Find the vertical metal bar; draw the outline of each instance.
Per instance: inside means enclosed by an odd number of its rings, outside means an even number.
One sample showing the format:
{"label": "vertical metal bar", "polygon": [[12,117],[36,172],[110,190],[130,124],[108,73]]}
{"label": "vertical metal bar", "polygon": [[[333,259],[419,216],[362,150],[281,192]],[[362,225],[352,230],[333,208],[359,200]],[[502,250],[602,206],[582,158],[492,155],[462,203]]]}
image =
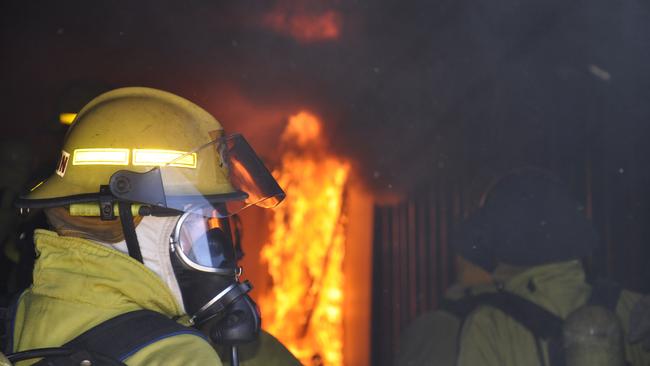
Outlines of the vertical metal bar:
{"label": "vertical metal bar", "polygon": [[[451,193],[453,202],[452,207],[452,224],[450,227],[450,232],[449,239],[452,239],[453,234],[458,228],[462,219],[462,212],[461,191],[460,186],[457,182],[453,182]],[[456,280],[455,276],[456,272],[455,265],[454,251],[450,244],[448,244],[448,253],[447,257],[448,265],[448,269],[447,273],[450,282]]]}
{"label": "vertical metal bar", "polygon": [[394,347],[398,340],[401,319],[400,315],[401,307],[399,262],[400,258],[399,241],[400,243],[399,212],[399,206],[392,208],[392,218],[391,216],[392,226],[391,255],[390,259],[392,268],[392,282],[393,284],[391,294],[392,295],[391,302],[393,305],[390,310],[391,312],[392,322],[393,326],[391,330],[391,343],[389,346],[391,350],[395,349]]}
{"label": "vertical metal bar", "polygon": [[430,261],[428,247],[427,235],[426,230],[428,202],[425,200],[420,200],[417,209],[417,216],[418,220],[417,224],[418,236],[418,307],[419,314],[429,309],[427,306],[427,299],[431,288],[427,280],[428,274],[427,269],[427,265]]}
{"label": "vertical metal bar", "polygon": [[373,237],[372,241],[373,269],[371,283],[372,283],[371,306],[371,320],[370,324],[371,330],[371,353],[370,357],[371,363],[375,362],[381,358],[378,353],[381,348],[379,344],[380,338],[378,335],[383,333],[384,329],[381,320],[381,314],[384,308],[379,304],[383,303],[383,291],[381,277],[383,250],[382,209],[375,205],[373,212]]}
{"label": "vertical metal bar", "polygon": [[407,205],[408,244],[409,251],[408,267],[403,270],[408,271],[409,304],[409,322],[414,319],[417,313],[417,252],[416,227],[415,206],[414,199],[410,199]]}
{"label": "vertical metal bar", "polygon": [[587,217],[590,221],[593,220],[593,191],[592,172],[591,161],[587,159],[585,166],[585,211]]}
{"label": "vertical metal bar", "polygon": [[438,295],[439,291],[437,271],[438,269],[438,227],[437,200],[437,184],[429,195],[429,222],[430,226],[429,231],[429,244],[430,255],[429,274],[430,282],[431,300],[430,307],[435,308],[438,304]]}
{"label": "vertical metal bar", "polygon": [[395,345],[399,348],[401,330],[406,322],[408,322],[409,299],[408,294],[408,228],[407,221],[408,207],[407,203],[401,203],[399,211],[399,227],[400,231],[399,240],[400,247],[398,272],[400,280],[399,287],[400,306],[399,319],[399,329],[397,329],[397,338],[395,341]]}
{"label": "vertical metal bar", "polygon": [[449,227],[447,200],[447,185],[445,181],[444,186],[439,190],[440,204],[440,218],[439,222],[440,228],[440,241],[439,245],[440,251],[440,256],[439,260],[440,266],[440,283],[441,293],[447,290],[448,284],[448,225]]}
{"label": "vertical metal bar", "polygon": [[605,229],[607,272],[608,277],[615,278],[615,273],[616,268],[615,263],[614,248],[614,244],[612,239],[615,235],[613,226],[612,217],[616,217],[615,207],[611,198],[612,194],[618,194],[618,191],[614,185],[612,173],[603,175],[604,181],[604,188],[600,192],[605,194],[602,197],[604,202],[603,213],[605,225]]}
{"label": "vertical metal bar", "polygon": [[393,267],[391,262],[393,241],[392,240],[392,209],[388,208],[384,208],[383,220],[382,224],[383,236],[382,243],[383,247],[382,266],[382,277],[381,281],[383,300],[381,305],[382,309],[382,315],[380,321],[382,322],[384,333],[379,335],[381,340],[380,344],[382,356],[380,362],[386,358],[386,353],[390,352],[390,344],[392,343],[393,325],[393,315],[391,310],[393,306],[393,301],[392,270]]}

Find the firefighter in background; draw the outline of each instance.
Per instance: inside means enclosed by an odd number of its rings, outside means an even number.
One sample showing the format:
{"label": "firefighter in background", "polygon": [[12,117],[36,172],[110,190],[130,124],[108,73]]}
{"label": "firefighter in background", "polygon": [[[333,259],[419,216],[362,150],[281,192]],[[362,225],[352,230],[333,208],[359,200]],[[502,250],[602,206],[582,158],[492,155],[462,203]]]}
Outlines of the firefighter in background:
{"label": "firefighter in background", "polygon": [[482,294],[489,293],[496,291],[491,274],[461,257],[456,257],[457,281],[447,290],[443,299],[436,310],[427,312],[417,317],[404,331],[400,339],[400,344],[394,364],[398,366],[455,366],[457,361],[458,339],[463,320],[469,311],[474,309],[473,299]]}
{"label": "firefighter in background", "polygon": [[625,357],[631,365],[650,365],[650,356],[640,344],[632,344],[628,335],[635,320],[630,318],[634,308],[640,305],[641,295],[614,286],[592,285],[587,282],[581,259],[589,255],[598,243],[596,233],[584,215],[581,207],[555,178],[545,172],[534,169],[522,169],[513,172],[500,179],[488,193],[483,207],[463,225],[464,240],[457,241],[456,249],[464,258],[491,273],[497,285],[500,300],[479,306],[465,320],[460,339],[459,366],[555,365],[564,361],[564,346],[556,336],[562,332],[563,320],[572,312],[588,303],[608,304],[621,322],[625,335]]}
{"label": "firefighter in background", "polygon": [[[34,270],[33,285],[21,295],[13,310],[9,352],[68,345],[76,352],[65,357],[79,357],[79,350],[96,357],[102,354],[117,357],[101,347],[114,346],[100,330],[100,338],[88,338],[87,334],[109,324],[117,330],[123,346],[120,361],[130,365],[161,364],[220,365],[221,361],[210,342],[193,328],[203,329],[214,343],[237,344],[251,340],[259,330],[260,320],[256,307],[247,295],[251,287],[238,281],[239,274],[229,229],[229,216],[252,204],[271,208],[283,198],[283,192],[240,135],[225,136],[220,124],[201,108],[178,96],[148,88],[122,88],[100,95],[81,110],[67,133],[56,173],[17,202],[19,207],[31,209],[43,208],[54,231],[36,230],[35,240],[38,257]],[[166,334],[159,329],[144,330],[126,322],[116,328],[114,320],[132,315],[151,317],[169,330]],[[260,357],[273,353],[275,358],[257,361],[267,365],[290,364],[296,360],[284,349],[274,352],[259,352]],[[93,344],[101,349],[79,348],[79,344]],[[262,344],[278,346],[264,337]],[[133,341],[130,333],[143,333]]]}
{"label": "firefighter in background", "polygon": [[[455,366],[457,362],[459,333],[464,319],[478,304],[480,295],[492,293],[496,291],[492,274],[480,266],[457,255],[455,259],[455,282],[446,291],[443,298],[438,304],[436,309],[422,314],[412,321],[403,332],[400,338],[400,345],[393,364],[399,366]],[[496,178],[491,174],[483,174],[473,185],[471,192],[473,210],[478,210],[484,201],[485,186],[490,184]],[[465,234],[463,230],[456,230],[452,236],[452,243],[465,240]]]}

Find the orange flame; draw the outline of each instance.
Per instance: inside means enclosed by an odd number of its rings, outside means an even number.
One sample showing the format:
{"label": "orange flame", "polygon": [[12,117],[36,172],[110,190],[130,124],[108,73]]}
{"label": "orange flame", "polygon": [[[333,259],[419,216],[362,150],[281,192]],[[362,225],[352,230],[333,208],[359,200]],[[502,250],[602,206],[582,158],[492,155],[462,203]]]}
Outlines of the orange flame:
{"label": "orange flame", "polygon": [[316,14],[304,12],[287,12],[280,8],[264,16],[262,23],[267,27],[281,34],[287,35],[302,43],[309,43],[313,42],[335,40],[340,37],[342,22],[342,18],[339,12],[331,10]]}
{"label": "orange flame", "polygon": [[302,111],[291,117],[282,135],[282,141],[286,144],[297,144],[298,146],[305,147],[309,144],[320,144],[321,126],[319,120],[313,115],[304,111]]}
{"label": "orange flame", "polygon": [[344,191],[349,171],[349,164],[327,154],[320,142],[320,123],[315,116],[307,112],[302,112],[291,117],[283,137],[283,142],[289,145],[282,158],[281,168],[272,172],[287,194],[287,199],[273,211],[270,240],[262,249],[262,260],[267,264],[273,283],[270,293],[260,300],[265,329],[279,339],[306,365],[343,365],[343,331],[342,305],[343,301],[343,279],[342,268],[345,251],[345,239],[344,232],[346,218],[342,211]]}

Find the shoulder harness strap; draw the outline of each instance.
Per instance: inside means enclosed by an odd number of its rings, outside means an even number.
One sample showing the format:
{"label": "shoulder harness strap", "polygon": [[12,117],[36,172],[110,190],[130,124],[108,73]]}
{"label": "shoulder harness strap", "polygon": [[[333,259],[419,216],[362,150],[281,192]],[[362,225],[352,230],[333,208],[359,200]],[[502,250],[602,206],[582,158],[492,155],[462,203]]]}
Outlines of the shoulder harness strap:
{"label": "shoulder harness strap", "polygon": [[492,306],[508,315],[537,336],[545,340],[554,337],[560,336],[562,332],[563,320],[554,314],[534,303],[514,294],[504,291],[493,293],[487,293],[473,296],[459,300],[453,301],[446,300],[441,303],[440,309],[448,312],[458,317],[463,320],[475,309],[479,306],[484,305]]}
{"label": "shoulder harness strap", "polygon": [[546,309],[524,298],[508,292],[502,291],[498,295],[491,304],[503,311],[531,332],[536,339],[535,339],[540,365],[546,365],[540,342],[540,340],[546,341],[548,350],[548,357],[549,365],[554,366],[564,366],[566,362],[563,346],[562,336],[564,320]]}
{"label": "shoulder harness strap", "polygon": [[[550,364],[554,366],[564,366],[564,355],[561,349],[561,341],[562,329],[564,321],[559,317],[538,305],[517,295],[504,291],[494,293],[488,293],[477,295],[454,301],[444,301],[439,308],[452,314],[461,319],[461,329],[466,318],[473,310],[482,305],[491,306],[501,311],[519,323],[534,335],[540,360],[540,364],[545,365],[539,342],[540,339],[548,342]],[[458,336],[462,335],[459,330]]]}
{"label": "shoulder harness strap", "polygon": [[[119,315],[108,320],[89,330],[62,346],[62,348],[77,351],[72,356],[81,354],[101,355],[97,360],[108,358],[122,362],[142,349],[154,343],[167,338],[183,334],[189,334],[201,337],[207,341],[206,337],[196,330],[182,325],[157,312],[146,310],[139,310]],[[46,357],[34,365],[40,366],[56,366],[69,364],[71,355],[66,357]],[[103,363],[93,363],[93,365],[100,365]]]}
{"label": "shoulder harness strap", "polygon": [[483,299],[482,304],[489,305],[502,311],[527,329],[536,336],[544,340],[548,340],[552,338],[561,337],[564,320],[542,307],[526,299],[511,293],[504,291],[488,295]]}

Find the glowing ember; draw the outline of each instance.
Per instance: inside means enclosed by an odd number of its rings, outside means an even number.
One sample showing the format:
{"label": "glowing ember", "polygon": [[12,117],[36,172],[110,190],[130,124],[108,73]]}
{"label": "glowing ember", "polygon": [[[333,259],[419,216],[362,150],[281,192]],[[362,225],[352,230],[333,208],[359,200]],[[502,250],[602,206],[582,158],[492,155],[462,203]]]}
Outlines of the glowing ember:
{"label": "glowing ember", "polygon": [[264,16],[263,24],[276,32],[290,36],[302,43],[307,43],[321,41],[335,40],[339,38],[342,24],[342,17],[338,12],[331,10],[315,14],[304,12],[288,12],[278,9]]}
{"label": "glowing ember", "polygon": [[348,176],[349,164],[327,154],[321,141],[319,120],[305,111],[291,117],[283,136],[283,143],[286,148],[280,168],[272,173],[287,193],[285,201],[273,211],[270,240],[262,250],[262,259],[267,263],[273,282],[270,293],[260,301],[264,328],[278,338],[306,365],[342,365],[343,329],[342,325],[343,281],[342,266],[345,250],[344,230],[346,218],[342,212],[344,187]]}

